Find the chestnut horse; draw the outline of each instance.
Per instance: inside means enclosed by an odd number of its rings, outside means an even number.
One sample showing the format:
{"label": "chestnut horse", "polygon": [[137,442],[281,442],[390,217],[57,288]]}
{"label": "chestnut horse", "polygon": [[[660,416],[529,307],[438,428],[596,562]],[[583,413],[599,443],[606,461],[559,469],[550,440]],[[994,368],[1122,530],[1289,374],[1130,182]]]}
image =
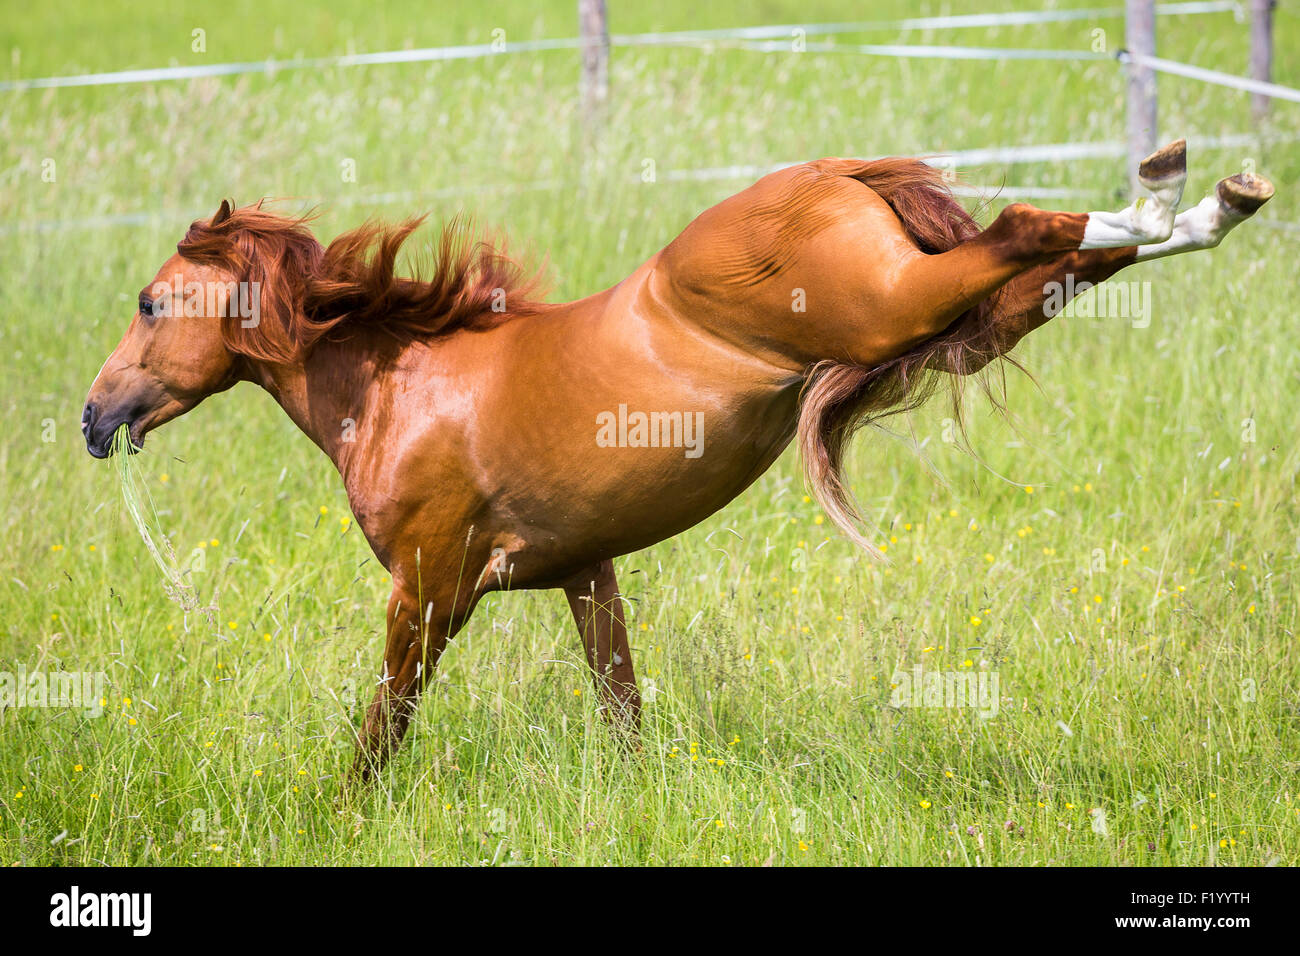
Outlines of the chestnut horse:
{"label": "chestnut horse", "polygon": [[1181,139],[1146,159],[1139,177],[1150,194],[1119,213],[1052,212],[1013,203],[983,231],[949,193],[938,170],[914,159],[820,160],[775,172],[699,215],[679,236],[616,286],[572,303],[543,304],[516,265],[456,227],[446,228],[429,281],[394,275],[399,248],[420,220],[393,227],[366,225],[322,247],[302,221],[224,202],[211,221],[197,220],[139,299],[138,312],[90,389],[81,426],[91,455],[105,457],[122,425],[137,449],[147,432],[241,380],[263,386],[338,468],[358,524],[392,578],[382,675],[362,729],[355,771],[367,776],[396,745],[443,650],[486,592],[509,588],[562,588],[569,602],[605,714],[637,726],[639,698],[612,559],[654,544],[698,523],[744,491],[798,435],[809,485],[826,512],[851,539],[869,549],[840,470],[847,439],[865,420],[919,402],[936,378],[955,382],[1000,356],[1065,304],[1047,300],[1051,283],[1078,291],[1137,261],[1213,246],[1273,195],[1269,182],[1246,173],[1222,180],[1211,198],[1176,216],[1187,171]]}

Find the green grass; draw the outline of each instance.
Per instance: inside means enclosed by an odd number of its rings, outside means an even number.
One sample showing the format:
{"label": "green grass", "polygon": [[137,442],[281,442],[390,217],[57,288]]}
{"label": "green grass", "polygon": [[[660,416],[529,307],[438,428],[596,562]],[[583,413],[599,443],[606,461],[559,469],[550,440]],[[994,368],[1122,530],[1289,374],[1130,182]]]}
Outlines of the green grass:
{"label": "green grass", "polygon": [[[134,298],[193,218],[223,198],[288,197],[287,210],[320,203],[324,237],[372,215],[469,212],[549,261],[556,297],[577,297],[622,278],[701,210],[747,182],[675,180],[670,170],[999,145],[1123,139],[1123,77],[1112,64],[964,63],[690,50],[616,51],[610,124],[598,145],[583,145],[572,53],[0,95],[0,413],[0,670],[106,672],[106,715],[24,707],[0,712],[0,864],[464,863],[1293,864],[1300,856],[1300,657],[1296,656],[1297,470],[1296,232],[1248,223],[1217,250],[1138,267],[1120,278],[1151,282],[1152,321],[1057,319],[1017,351],[1038,382],[1009,372],[1010,425],[971,398],[973,457],[948,441],[940,402],[895,425],[908,439],[862,435],[849,471],[892,562],[875,566],[828,529],[788,455],[741,498],[695,530],[618,562],[641,679],[652,686],[641,755],[625,759],[597,719],[577,637],[558,593],[492,595],[446,654],[405,747],[367,798],[342,804],[337,793],[381,656],[386,577],[353,524],[334,471],[264,394],[242,385],[156,433],[134,464],[182,566],[202,556],[194,611],[173,604],[124,503],[115,467],[87,458],[76,424],[89,383],[124,329]],[[483,41],[501,24],[512,39],[573,35],[571,2],[513,4],[490,16],[465,3],[428,25],[428,4],[370,6],[332,0],[303,12],[286,4],[239,4],[208,28],[210,62]],[[101,5],[94,19],[53,6],[0,20],[10,77],[191,62],[187,38],[203,18],[156,4]],[[1279,188],[1264,217],[1298,222],[1296,144],[1269,137],[1295,128],[1297,106],[1279,102],[1258,143],[1229,150],[1197,149],[1197,138],[1251,130],[1244,96],[1189,81],[1161,79],[1162,133],[1192,137],[1190,203],[1248,159]],[[614,31],[911,16],[911,4],[659,4],[654,10],[614,2]],[[1095,189],[1096,200],[1044,202],[1073,209],[1124,205],[1122,165],[1100,161],[961,169],[970,183]],[[999,712],[987,720],[967,708],[890,706],[892,677],[916,666],[999,676]],[[1239,73],[1245,63],[1246,27],[1220,16],[1160,20],[1161,54]],[[862,37],[869,40],[1088,48],[1093,23]],[[1300,86],[1300,25],[1284,8],[1277,19],[1277,81]],[[154,212],[134,225],[90,228],[84,219]],[[992,5],[971,0],[925,12],[974,12]],[[358,183],[342,182],[342,160],[356,160]],[[1103,22],[1115,47],[1123,24]],[[648,158],[658,181],[639,181]]]}

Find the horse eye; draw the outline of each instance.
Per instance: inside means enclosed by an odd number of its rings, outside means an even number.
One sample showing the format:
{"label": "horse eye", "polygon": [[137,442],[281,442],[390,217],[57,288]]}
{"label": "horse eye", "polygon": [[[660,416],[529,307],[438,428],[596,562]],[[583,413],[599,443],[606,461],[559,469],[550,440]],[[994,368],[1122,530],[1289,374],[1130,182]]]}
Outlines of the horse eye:
{"label": "horse eye", "polygon": [[141,315],[147,317],[154,317],[154,303],[152,300],[141,298],[138,303],[138,310]]}

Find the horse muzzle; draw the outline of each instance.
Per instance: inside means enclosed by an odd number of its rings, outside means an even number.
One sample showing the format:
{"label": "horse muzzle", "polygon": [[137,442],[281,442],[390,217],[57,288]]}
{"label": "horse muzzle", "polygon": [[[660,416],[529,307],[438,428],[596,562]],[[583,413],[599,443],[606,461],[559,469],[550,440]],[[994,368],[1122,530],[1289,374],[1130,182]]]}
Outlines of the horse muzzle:
{"label": "horse muzzle", "polygon": [[98,459],[108,458],[113,452],[114,436],[119,428],[125,424],[128,428],[129,441],[127,446],[130,453],[137,453],[143,446],[143,434],[129,411],[114,409],[103,410],[93,402],[88,402],[83,411],[81,428],[89,454]]}

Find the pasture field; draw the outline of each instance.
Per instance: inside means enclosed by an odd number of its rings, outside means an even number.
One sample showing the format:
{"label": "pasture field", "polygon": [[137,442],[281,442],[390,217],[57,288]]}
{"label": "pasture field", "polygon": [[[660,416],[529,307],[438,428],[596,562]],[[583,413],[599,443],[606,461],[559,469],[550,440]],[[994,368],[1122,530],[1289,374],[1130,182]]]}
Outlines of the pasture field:
{"label": "pasture field", "polygon": [[[579,297],[620,280],[704,208],[747,185],[753,174],[690,179],[680,171],[817,158],[1124,139],[1124,74],[1111,62],[899,60],[842,53],[764,53],[724,49],[614,49],[607,128],[595,142],[583,135],[573,51],[0,95],[0,671],[105,673],[105,714],[27,706],[0,711],[0,865],[92,864],[1289,865],[1300,860],[1300,656],[1297,607],[1300,230],[1300,106],[1277,101],[1263,126],[1251,124],[1247,95],[1180,78],[1160,78],[1162,141],[1189,136],[1189,205],[1246,164],[1274,180],[1276,199],[1216,250],[1138,266],[1120,275],[1132,299],[1125,315],[1059,317],[1016,350],[1034,378],[1006,368],[1004,420],[977,388],[967,394],[970,452],[957,443],[942,400],[856,440],[849,473],[890,562],[877,565],[838,536],[806,495],[793,450],[732,505],[688,533],[617,562],[646,703],[643,753],[625,758],[599,720],[579,643],[560,593],[493,594],[449,649],[403,748],[365,799],[338,800],[357,726],[380,667],[387,580],[356,529],[334,470],[264,393],[243,384],[156,432],[132,462],[178,555],[203,557],[193,585],[210,615],[173,604],[125,508],[116,463],[90,460],[77,430],[83,398],[148,281],[192,220],[231,198],[283,197],[288,212],[319,205],[322,238],[375,216],[471,214],[549,270],[554,297]],[[572,0],[502,3],[234,2],[215,14],[189,2],[3,3],[0,78],[454,44],[575,35]],[[909,17],[919,9],[907,1],[611,4],[613,32]],[[1120,159],[961,167],[964,182],[990,188],[981,221],[1000,209],[999,185],[1088,191],[1039,206],[1118,209],[1129,201]],[[1072,49],[1122,45],[1123,23],[1115,18],[1018,27],[848,34],[838,40]],[[1159,19],[1160,55],[1241,74],[1247,65],[1247,27],[1223,13]],[[985,710],[898,698],[917,666],[930,673],[982,675],[994,693]],[[1275,80],[1300,86],[1300,21],[1286,4],[1277,12]],[[926,14],[1002,9],[994,0],[922,4]],[[206,53],[191,53],[193,29],[206,29]]]}

